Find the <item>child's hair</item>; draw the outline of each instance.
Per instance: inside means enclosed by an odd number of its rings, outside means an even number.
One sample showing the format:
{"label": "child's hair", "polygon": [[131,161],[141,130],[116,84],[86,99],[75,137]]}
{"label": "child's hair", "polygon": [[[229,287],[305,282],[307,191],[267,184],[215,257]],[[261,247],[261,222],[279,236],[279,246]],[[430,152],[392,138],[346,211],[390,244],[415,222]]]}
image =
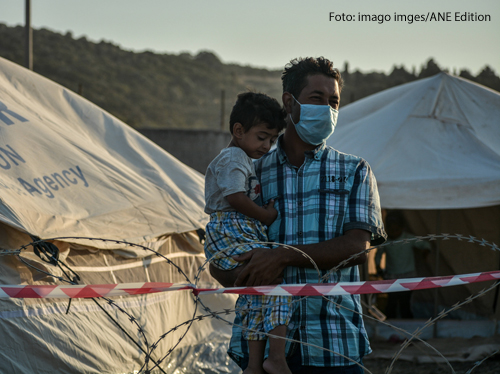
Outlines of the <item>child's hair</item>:
{"label": "child's hair", "polygon": [[285,119],[286,113],[280,105],[277,100],[265,94],[252,92],[246,92],[238,95],[237,100],[231,111],[230,120],[230,131],[233,135],[233,127],[235,123],[240,123],[246,132],[252,127],[260,123],[265,123],[269,129],[276,129],[280,132],[285,128],[286,124]]}

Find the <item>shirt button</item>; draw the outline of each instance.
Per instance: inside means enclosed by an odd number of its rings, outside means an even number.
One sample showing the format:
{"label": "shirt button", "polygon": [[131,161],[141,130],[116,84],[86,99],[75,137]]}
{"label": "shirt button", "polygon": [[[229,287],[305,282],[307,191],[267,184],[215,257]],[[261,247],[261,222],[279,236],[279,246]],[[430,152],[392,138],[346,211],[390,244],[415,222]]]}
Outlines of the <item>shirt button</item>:
{"label": "shirt button", "polygon": [[304,172],[300,171],[298,172],[298,176],[302,177],[301,176],[304,174],[302,173]]}
{"label": "shirt button", "polygon": [[302,200],[299,200],[298,203],[299,206],[302,206]]}
{"label": "shirt button", "polygon": [[300,230],[298,233],[299,236],[302,236],[303,234],[302,230],[301,232]]}

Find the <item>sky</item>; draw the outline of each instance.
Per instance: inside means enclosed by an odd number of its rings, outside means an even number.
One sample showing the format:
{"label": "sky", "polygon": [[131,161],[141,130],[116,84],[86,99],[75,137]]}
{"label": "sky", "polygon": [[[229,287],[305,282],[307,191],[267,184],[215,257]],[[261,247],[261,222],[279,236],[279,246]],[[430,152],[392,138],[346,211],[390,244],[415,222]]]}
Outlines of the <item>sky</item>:
{"label": "sky", "polygon": [[[342,70],[346,61],[350,70],[390,72],[395,65],[418,70],[431,58],[451,73],[466,69],[475,75],[488,65],[500,76],[500,0],[471,0],[348,0],[206,0],[32,0],[32,26],[37,29],[45,28],[62,33],[71,32],[76,39],[83,36],[92,41],[108,41],[128,50],[175,54],[186,52],[194,54],[206,50],[212,51],[224,62],[280,70],[292,57],[323,56],[330,59]],[[24,24],[25,0],[0,0],[0,22],[11,26]],[[485,21],[473,20],[477,15],[485,17]],[[438,13],[446,19],[434,20]],[[410,15],[415,21],[409,22]]]}

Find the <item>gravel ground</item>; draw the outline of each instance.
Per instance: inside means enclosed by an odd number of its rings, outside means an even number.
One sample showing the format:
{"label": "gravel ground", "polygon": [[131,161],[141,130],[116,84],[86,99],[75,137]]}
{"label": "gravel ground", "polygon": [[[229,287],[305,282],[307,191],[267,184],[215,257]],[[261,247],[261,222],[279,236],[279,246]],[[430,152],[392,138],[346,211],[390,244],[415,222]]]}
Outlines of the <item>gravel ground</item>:
{"label": "gravel ground", "polygon": [[[391,374],[445,374],[452,373],[450,367],[445,364],[417,364],[405,361],[397,361],[393,367]],[[471,374],[500,374],[500,356],[494,356],[484,362],[473,370]],[[365,367],[373,374],[388,374],[388,369],[392,360],[379,359],[365,360]],[[451,364],[456,374],[467,374],[469,370],[474,367],[474,363],[470,362],[452,362]],[[364,374],[368,374],[367,370]]]}
{"label": "gravel ground", "polygon": [[426,341],[450,361],[452,368],[434,351],[425,346],[420,342],[413,343],[402,352],[400,358],[394,364],[390,372],[388,371],[391,365],[393,356],[401,347],[400,343],[376,341],[371,343],[374,352],[365,358],[364,363],[366,369],[365,373],[380,374],[443,374],[447,373],[466,374],[500,374],[500,338],[495,336],[490,338],[478,337],[467,339],[458,338],[442,339],[430,339]]}

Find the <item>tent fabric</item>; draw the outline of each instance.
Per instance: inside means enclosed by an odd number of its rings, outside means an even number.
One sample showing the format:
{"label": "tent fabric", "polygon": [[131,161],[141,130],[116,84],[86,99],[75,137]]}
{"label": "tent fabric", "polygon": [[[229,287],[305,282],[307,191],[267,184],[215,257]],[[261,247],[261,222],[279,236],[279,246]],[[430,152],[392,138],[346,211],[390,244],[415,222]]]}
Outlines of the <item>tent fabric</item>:
{"label": "tent fabric", "polygon": [[[149,242],[162,235],[185,232],[204,227],[208,217],[203,211],[203,176],[185,165],[125,124],[80,96],[45,78],[0,57],[0,221],[25,232],[44,238],[75,236],[87,236],[109,238],[136,243]],[[113,248],[121,245],[102,242],[97,247]]]}
{"label": "tent fabric", "polygon": [[[202,175],[182,163],[128,126],[78,95],[34,73],[0,57],[0,285],[51,285],[64,283],[46,273],[65,279],[74,274],[41,260],[29,245],[34,235],[51,242],[59,249],[59,258],[81,277],[80,284],[99,284],[145,282],[177,282],[196,283],[199,287],[218,288],[206,270],[198,272],[205,259],[198,230],[204,227],[209,218],[204,212],[204,183]],[[137,373],[145,361],[145,355],[115,323],[112,318],[145,350],[146,344],[130,316],[134,317],[145,333],[149,348],[166,333],[151,356],[157,360],[174,350],[161,365],[163,369],[205,373],[210,361],[228,362],[223,346],[230,334],[231,326],[212,317],[186,324],[196,315],[205,314],[198,299],[189,291],[112,298],[119,308],[102,300],[73,299],[68,310],[68,301],[56,299],[0,299],[0,373]],[[226,321],[233,320],[234,295],[203,295],[200,300],[214,311],[227,310]],[[177,268],[147,249],[117,241],[137,244],[157,251],[176,264]],[[238,369],[231,363],[225,371],[237,373]],[[187,356],[186,352],[196,352],[197,359]],[[19,256],[11,254],[23,246]]]}
{"label": "tent fabric", "polygon": [[[404,210],[404,215],[410,229],[414,234],[424,236],[430,233],[441,233],[460,234],[466,237],[470,235],[479,240],[483,239],[491,243],[500,243],[500,204],[499,206],[464,209],[430,210]],[[500,266],[500,252],[489,247],[463,240],[450,239],[431,241],[432,249],[427,256],[417,255],[416,260],[417,271],[419,276],[451,275],[467,273],[471,271],[480,272],[498,270]],[[476,295],[482,290],[491,286],[494,282],[481,283],[464,285],[447,289],[421,290],[413,293],[412,300],[414,306],[413,310],[415,318],[428,318],[434,314],[434,298],[438,299],[437,308],[438,312],[448,308],[458,302],[462,302],[472,295]],[[450,318],[465,319],[500,318],[500,303],[498,296],[498,288],[493,290],[465,305],[450,314]]]}
{"label": "tent fabric", "polygon": [[[372,167],[377,180],[382,207],[388,210],[395,209],[402,210],[412,234],[422,236],[445,233],[468,235],[499,244],[500,237],[500,93],[443,72],[434,76],[392,88],[359,100],[340,109],[337,128],[327,143],[340,151],[363,157]],[[500,255],[498,251],[465,241],[448,240],[444,241],[432,241],[432,249],[429,255],[415,254],[418,276],[443,276],[495,270],[499,268]],[[436,309],[440,311],[477,293],[489,284],[477,284],[438,290],[424,290],[413,292],[414,317],[419,318],[432,318]],[[500,311],[497,291],[493,291],[451,313],[451,317],[463,319],[498,318]],[[373,250],[368,257],[373,271]]]}
{"label": "tent fabric", "polygon": [[[153,359],[158,360],[166,355],[175,346],[174,352],[160,365],[169,372],[172,368],[193,373],[213,372],[204,367],[211,362],[228,362],[227,355],[223,347],[228,340],[231,332],[231,325],[213,318],[197,319],[192,325],[183,323],[192,319],[194,315],[202,315],[206,313],[190,291],[173,292],[112,298],[128,315],[122,312],[102,299],[73,299],[68,311],[68,300],[52,299],[0,299],[0,334],[4,339],[0,339],[0,373],[137,373],[145,361],[145,355],[110,318],[108,314],[145,350],[146,345],[136,326],[129,320],[129,315],[135,317],[143,329],[149,346],[168,333],[152,354]],[[106,284],[136,280],[145,280],[161,282],[186,282],[184,276],[160,257],[152,255],[144,258],[125,258],[116,251],[74,248],[70,243],[65,263],[80,276],[82,284]],[[203,249],[195,232],[171,235],[157,251],[180,267],[187,277],[194,282],[197,276],[199,286],[218,287],[206,271],[198,274],[198,270],[205,261]],[[0,256],[0,284],[26,284],[49,285],[62,283],[23,265],[15,256]],[[219,311],[223,308],[232,309],[236,295],[203,295],[200,300],[213,311]],[[4,225],[3,233],[10,232],[12,238],[23,238],[22,232],[16,235],[13,228]],[[56,267],[46,263],[45,271],[53,274]],[[228,364],[227,372],[238,372],[235,364]],[[228,321],[234,320],[234,313],[220,316]],[[197,352],[197,361],[182,352]],[[21,252],[23,259],[33,253],[28,250]],[[170,331],[179,325],[178,329]]]}
{"label": "tent fabric", "polygon": [[377,179],[382,207],[405,209],[453,209],[500,205],[500,93],[443,72],[434,76],[392,88],[359,100],[340,109],[336,130],[326,143],[342,152],[356,155],[365,158],[373,169]]}

